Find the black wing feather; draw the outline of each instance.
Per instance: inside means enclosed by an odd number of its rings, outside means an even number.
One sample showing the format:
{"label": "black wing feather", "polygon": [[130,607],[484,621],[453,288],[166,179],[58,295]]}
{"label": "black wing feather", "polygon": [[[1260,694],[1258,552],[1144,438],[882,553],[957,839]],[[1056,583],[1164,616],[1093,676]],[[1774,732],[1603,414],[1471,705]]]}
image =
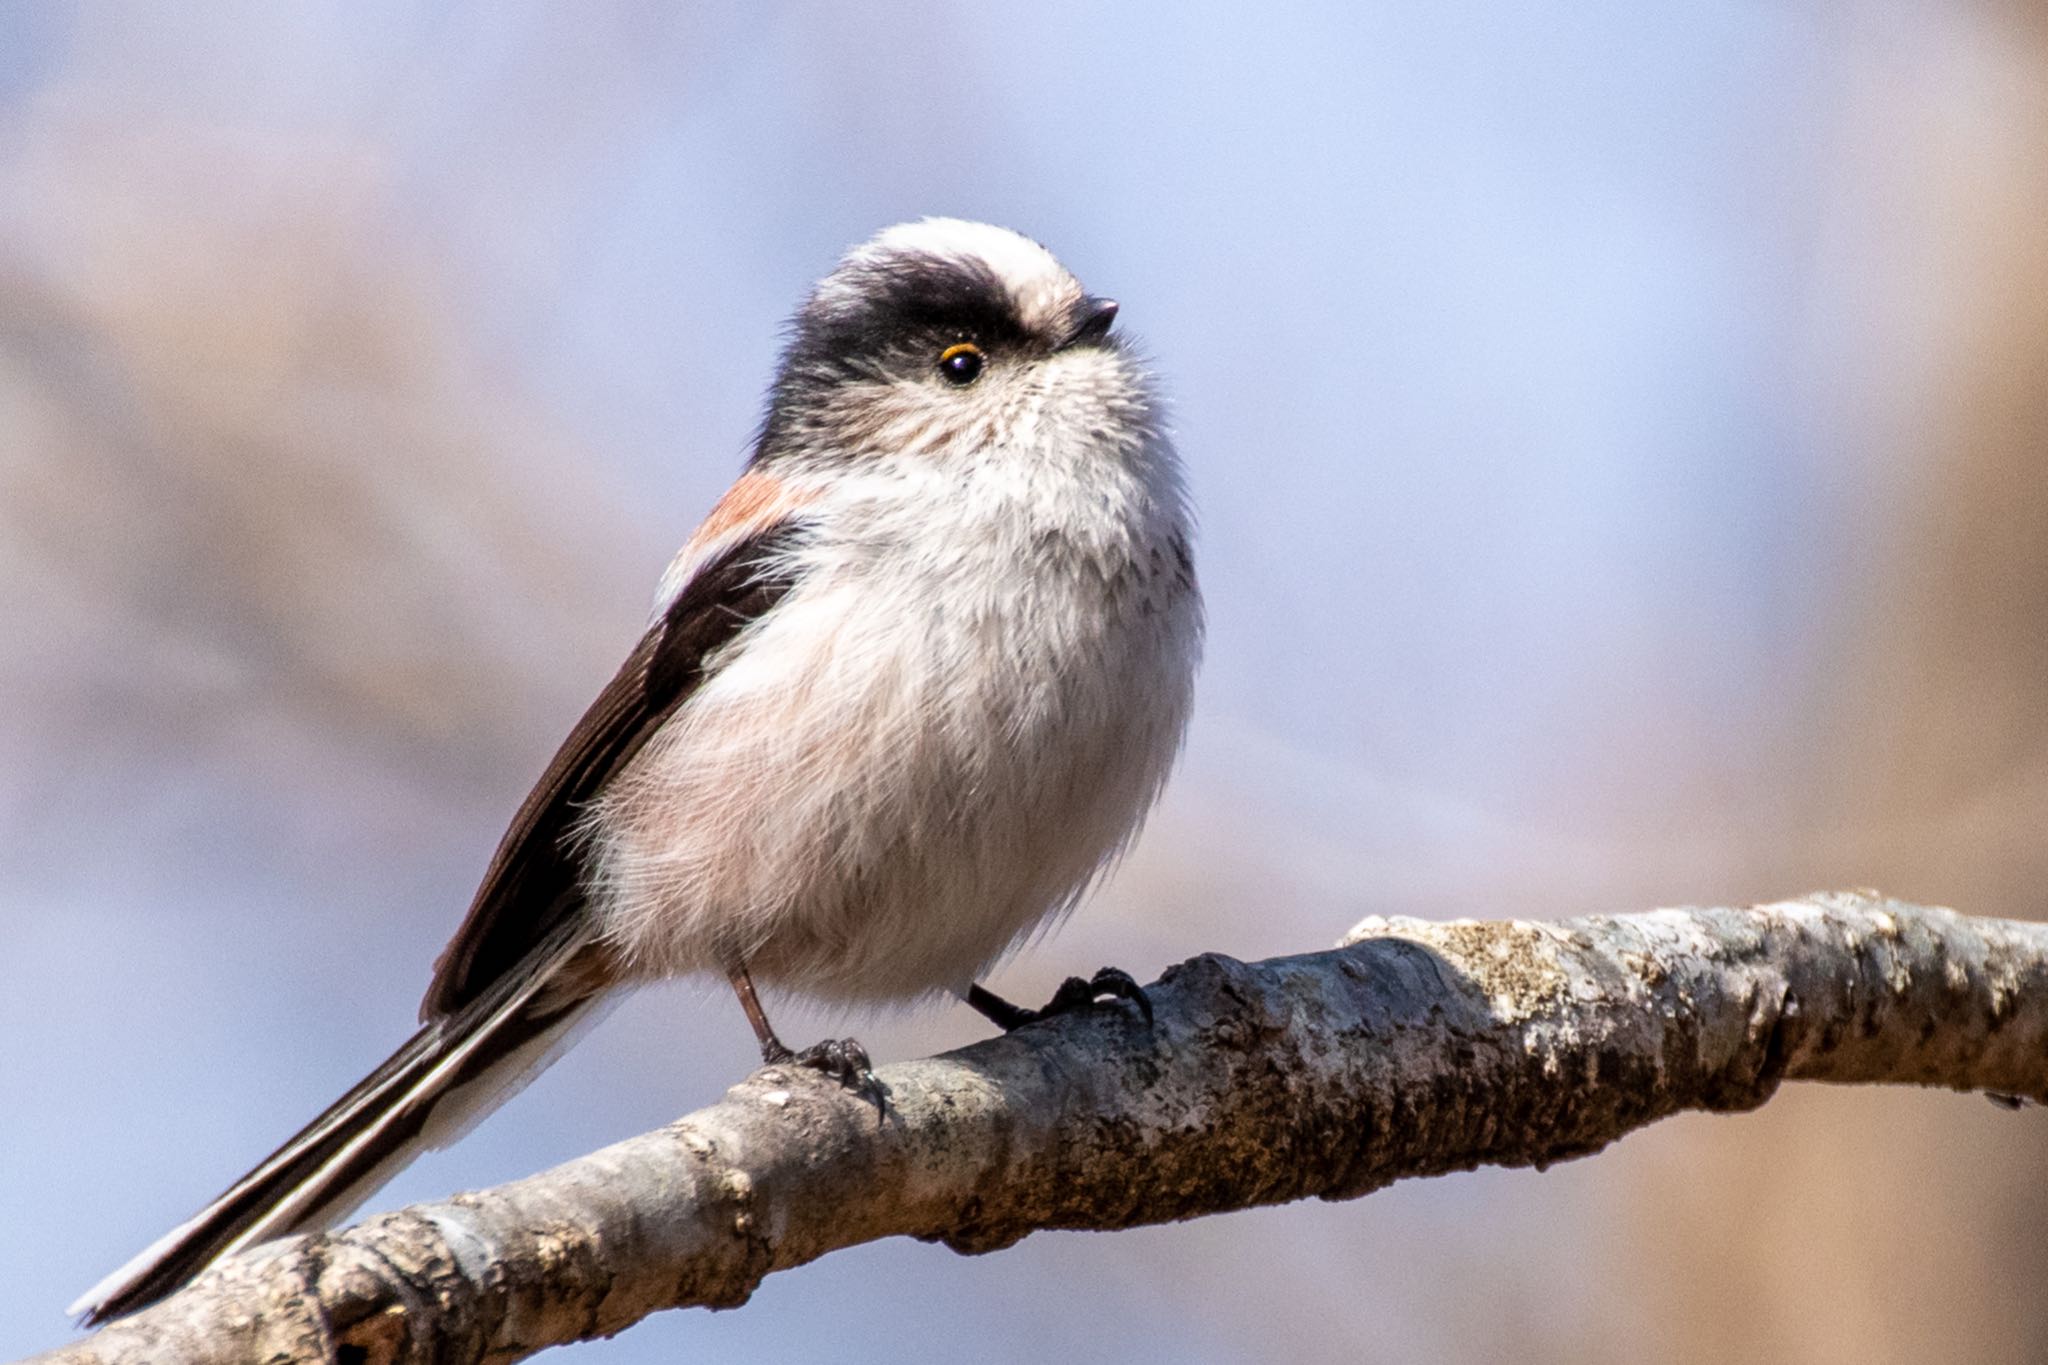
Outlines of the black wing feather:
{"label": "black wing feather", "polygon": [[794,584],[787,551],[804,532],[801,523],[784,520],[735,545],[698,571],[581,718],[513,817],[461,927],[435,964],[435,976],[420,1009],[423,1022],[452,1013],[475,999],[582,905],[583,857],[572,836],[582,810],[704,680],[708,658],[771,608]]}

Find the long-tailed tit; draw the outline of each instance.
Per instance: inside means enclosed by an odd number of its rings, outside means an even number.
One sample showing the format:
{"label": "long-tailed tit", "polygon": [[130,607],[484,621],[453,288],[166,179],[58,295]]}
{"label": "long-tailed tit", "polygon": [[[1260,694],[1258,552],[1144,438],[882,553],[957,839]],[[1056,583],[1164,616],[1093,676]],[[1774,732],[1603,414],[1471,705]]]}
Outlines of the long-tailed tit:
{"label": "long-tailed tit", "polygon": [[[358,1086],[205,1209],[97,1286],[73,1308],[97,1322],[155,1301],[231,1250],[338,1220],[424,1147],[449,1141],[534,1074],[617,988],[678,973],[722,971],[734,985],[769,1062],[796,1061],[862,1077],[867,1059],[850,1040],[792,1053],[769,1027],[754,980],[841,1002],[903,1000],[952,990],[1006,1029],[1040,1016],[991,995],[975,980],[1033,929],[1066,909],[1127,843],[1160,790],[1184,731],[1202,630],[1181,475],[1144,372],[1111,330],[1116,304],[1091,295],[1037,243],[997,227],[937,218],[889,229],[845,257],[799,311],[749,463],[664,574],[651,626],[573,731],[512,820],[461,927],[438,961],[417,1034]],[[1139,991],[1119,972],[1064,986],[1056,1006]]]}

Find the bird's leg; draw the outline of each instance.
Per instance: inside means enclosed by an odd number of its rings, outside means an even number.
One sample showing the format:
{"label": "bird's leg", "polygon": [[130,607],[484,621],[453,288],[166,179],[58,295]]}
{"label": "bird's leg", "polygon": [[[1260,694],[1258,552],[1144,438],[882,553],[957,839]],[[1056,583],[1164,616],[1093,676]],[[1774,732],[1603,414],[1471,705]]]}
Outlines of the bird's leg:
{"label": "bird's leg", "polygon": [[971,985],[965,997],[966,1003],[1006,1032],[1060,1014],[1091,1005],[1103,998],[1129,1000],[1135,1004],[1149,1028],[1153,1018],[1152,1007],[1142,987],[1127,972],[1106,966],[1089,979],[1070,977],[1059,988],[1045,1007],[1034,1010],[1012,1004],[977,983]]}
{"label": "bird's leg", "polygon": [[863,1046],[853,1038],[825,1040],[797,1053],[781,1041],[772,1028],[746,967],[742,964],[727,968],[728,978],[755,1033],[766,1065],[794,1064],[822,1071],[850,1088],[879,1096],[882,1088],[872,1072],[869,1058]]}
{"label": "bird's leg", "polygon": [[728,978],[757,1037],[765,1065],[790,1061],[795,1055],[776,1035],[767,1017],[747,969],[743,965],[728,968]]}

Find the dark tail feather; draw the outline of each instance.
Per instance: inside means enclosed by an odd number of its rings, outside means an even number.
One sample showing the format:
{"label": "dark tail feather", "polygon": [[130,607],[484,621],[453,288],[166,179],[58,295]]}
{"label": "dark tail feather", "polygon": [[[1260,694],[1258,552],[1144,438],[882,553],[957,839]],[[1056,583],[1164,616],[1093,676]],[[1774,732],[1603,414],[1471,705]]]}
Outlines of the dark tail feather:
{"label": "dark tail feather", "polygon": [[376,1070],[213,1202],[95,1286],[68,1310],[90,1327],[141,1308],[174,1292],[220,1257],[262,1241],[328,1226],[346,1216],[423,1150],[452,1142],[546,1067],[579,1024],[593,1024],[599,996],[554,990],[563,966],[588,944],[574,923],[565,925],[482,995],[452,1014],[429,1022]]}

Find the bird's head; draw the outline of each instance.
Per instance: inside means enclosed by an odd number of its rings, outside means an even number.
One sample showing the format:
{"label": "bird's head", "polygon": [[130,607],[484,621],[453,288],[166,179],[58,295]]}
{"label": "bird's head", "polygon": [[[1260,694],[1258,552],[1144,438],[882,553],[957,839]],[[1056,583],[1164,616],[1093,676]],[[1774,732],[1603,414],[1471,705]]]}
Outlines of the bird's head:
{"label": "bird's head", "polygon": [[954,219],[930,218],[887,229],[855,249],[820,283],[795,317],[756,453],[756,460],[843,461],[878,455],[948,458],[1003,451],[1043,439],[1106,441],[1112,448],[1142,441],[1153,423],[1144,373],[1112,329],[1118,304],[1089,293],[1042,245],[1008,229]]}

